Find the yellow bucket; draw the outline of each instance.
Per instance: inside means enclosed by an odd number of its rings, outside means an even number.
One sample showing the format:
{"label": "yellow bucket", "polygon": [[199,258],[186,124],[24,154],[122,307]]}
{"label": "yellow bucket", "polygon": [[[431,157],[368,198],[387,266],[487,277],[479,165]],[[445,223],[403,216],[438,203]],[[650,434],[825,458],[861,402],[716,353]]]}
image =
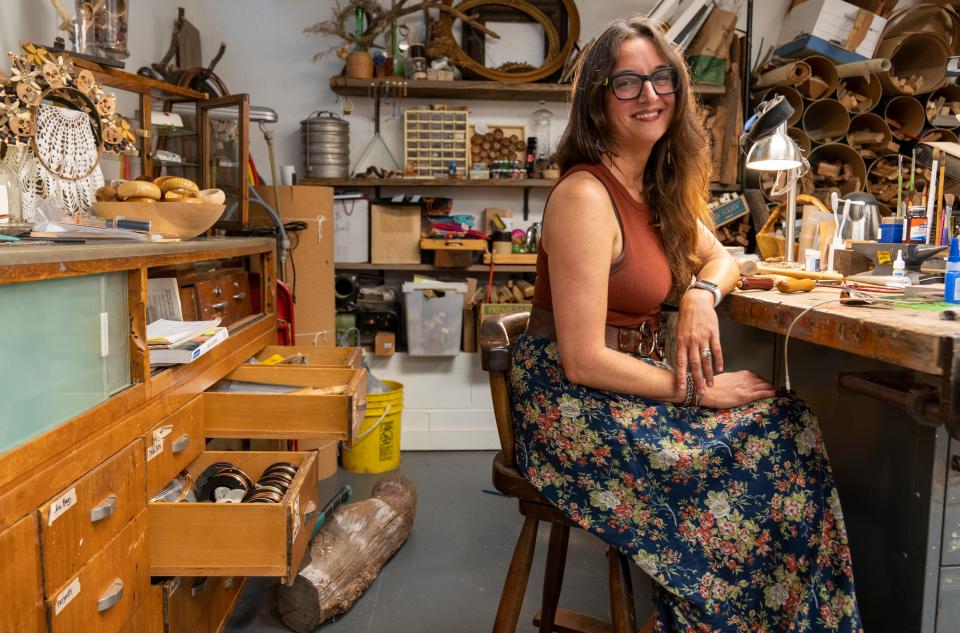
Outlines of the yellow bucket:
{"label": "yellow bucket", "polygon": [[364,419],[357,434],[354,438],[351,446],[343,445],[342,462],[344,468],[352,472],[361,473],[380,473],[397,468],[400,461],[400,447],[401,415],[403,407],[403,387],[401,383],[390,381],[383,381],[391,390],[385,393],[367,394],[367,406]]}

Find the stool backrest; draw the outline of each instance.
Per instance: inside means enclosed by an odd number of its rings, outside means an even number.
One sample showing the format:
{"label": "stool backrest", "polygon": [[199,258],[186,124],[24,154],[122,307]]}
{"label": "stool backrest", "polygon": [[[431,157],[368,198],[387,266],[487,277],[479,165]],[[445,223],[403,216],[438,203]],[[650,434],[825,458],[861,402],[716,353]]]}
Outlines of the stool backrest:
{"label": "stool backrest", "polygon": [[512,412],[509,396],[509,377],[512,353],[518,337],[525,331],[530,313],[520,312],[500,315],[488,318],[481,323],[480,347],[482,368],[489,373],[491,393],[501,449],[505,464],[510,467],[515,467],[515,441]]}

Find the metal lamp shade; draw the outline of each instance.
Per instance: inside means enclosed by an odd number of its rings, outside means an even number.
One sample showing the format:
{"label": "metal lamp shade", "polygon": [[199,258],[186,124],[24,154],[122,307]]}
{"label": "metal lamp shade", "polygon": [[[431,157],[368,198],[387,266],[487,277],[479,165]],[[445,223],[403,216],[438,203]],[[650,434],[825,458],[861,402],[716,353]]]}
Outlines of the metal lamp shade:
{"label": "metal lamp shade", "polygon": [[794,140],[787,134],[785,127],[781,126],[772,134],[762,138],[753,145],[747,155],[746,168],[761,171],[778,171],[798,168],[804,163],[801,151]]}

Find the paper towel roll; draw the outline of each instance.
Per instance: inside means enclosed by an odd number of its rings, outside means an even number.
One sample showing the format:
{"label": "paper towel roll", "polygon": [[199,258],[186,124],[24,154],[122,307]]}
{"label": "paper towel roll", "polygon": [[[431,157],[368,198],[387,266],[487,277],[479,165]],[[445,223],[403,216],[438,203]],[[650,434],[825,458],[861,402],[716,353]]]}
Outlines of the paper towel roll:
{"label": "paper towel roll", "polygon": [[294,165],[283,165],[281,168],[281,181],[283,185],[288,186],[292,186],[294,183],[294,179],[296,171]]}

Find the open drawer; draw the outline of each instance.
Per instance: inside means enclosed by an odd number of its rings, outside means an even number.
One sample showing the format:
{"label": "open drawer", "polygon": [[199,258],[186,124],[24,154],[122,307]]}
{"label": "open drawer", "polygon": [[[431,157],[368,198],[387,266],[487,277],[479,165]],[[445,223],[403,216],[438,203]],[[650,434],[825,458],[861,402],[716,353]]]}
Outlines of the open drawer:
{"label": "open drawer", "polygon": [[253,356],[257,361],[263,362],[272,357],[278,355],[286,359],[299,356],[303,357],[305,364],[285,364],[279,366],[312,367],[328,367],[358,369],[362,368],[362,349],[358,347],[349,347],[287,346],[272,345],[265,348]]}
{"label": "open drawer", "polygon": [[148,523],[150,572],[152,576],[265,576],[280,577],[287,583],[293,582],[307,547],[317,511],[317,465],[315,452],[279,452],[209,451],[203,453],[187,468],[194,480],[212,463],[224,461],[233,463],[255,481],[269,465],[278,462],[289,462],[299,466],[296,475],[280,504],[175,502],[148,502]]}
{"label": "open drawer", "polygon": [[352,442],[354,431],[362,421],[366,405],[366,370],[326,368],[313,368],[301,366],[272,366],[242,365],[226,376],[225,380],[273,385],[287,385],[301,388],[290,393],[222,392],[204,391],[204,430],[207,437],[214,438],[290,439],[325,439]]}

